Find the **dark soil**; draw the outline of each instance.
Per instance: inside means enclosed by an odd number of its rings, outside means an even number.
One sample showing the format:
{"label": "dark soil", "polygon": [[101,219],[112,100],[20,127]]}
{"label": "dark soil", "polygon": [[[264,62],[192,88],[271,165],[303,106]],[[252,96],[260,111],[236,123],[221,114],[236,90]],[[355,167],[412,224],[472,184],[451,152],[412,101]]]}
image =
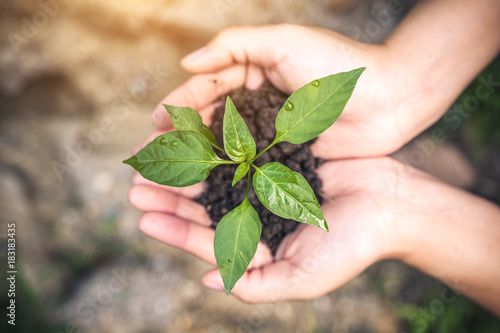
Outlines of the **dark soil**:
{"label": "dark soil", "polygon": [[[275,119],[279,110],[286,100],[287,96],[266,82],[260,89],[255,91],[243,89],[233,91],[230,95],[237,109],[245,121],[257,144],[257,152],[261,151],[271,143],[275,135]],[[231,185],[236,167],[232,165],[221,165],[212,171],[207,180],[208,186],[205,192],[195,200],[206,207],[213,222],[214,229],[223,216],[243,201],[246,187],[246,177],[233,187]],[[282,142],[273,147],[254,163],[259,166],[271,161],[279,162],[304,176],[312,187],[320,204],[323,200],[319,194],[322,184],[315,171],[320,161],[313,156],[310,150],[311,142],[299,145]],[[263,226],[261,238],[268,246],[274,255],[283,238],[296,229],[299,223],[292,220],[286,220],[273,214],[260,203],[252,189],[249,194],[249,199],[259,215]],[[216,109],[211,128],[218,142],[222,147],[222,127],[225,104],[221,99],[221,105]]]}

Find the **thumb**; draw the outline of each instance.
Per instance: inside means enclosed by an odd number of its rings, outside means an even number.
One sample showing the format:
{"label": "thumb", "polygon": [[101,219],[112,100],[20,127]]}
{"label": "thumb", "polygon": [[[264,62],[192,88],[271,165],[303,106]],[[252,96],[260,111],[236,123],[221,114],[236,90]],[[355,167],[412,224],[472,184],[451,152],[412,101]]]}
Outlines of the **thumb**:
{"label": "thumb", "polygon": [[268,68],[275,65],[288,55],[290,50],[294,44],[287,41],[294,36],[293,30],[296,26],[288,25],[276,25],[272,26],[250,27],[236,27],[228,28],[222,31],[211,41],[204,47],[188,55],[182,59],[181,64],[188,72],[201,73],[217,71],[235,64],[253,64],[264,68]]}
{"label": "thumb", "polygon": [[[282,260],[246,272],[236,284],[230,294],[247,303],[263,303],[303,299],[310,299],[316,295],[314,285],[309,282],[313,280],[306,271],[305,272],[293,263],[287,260]],[[218,269],[214,269],[209,271],[203,276],[201,281],[204,286],[211,289],[219,291],[224,291],[224,285]]]}

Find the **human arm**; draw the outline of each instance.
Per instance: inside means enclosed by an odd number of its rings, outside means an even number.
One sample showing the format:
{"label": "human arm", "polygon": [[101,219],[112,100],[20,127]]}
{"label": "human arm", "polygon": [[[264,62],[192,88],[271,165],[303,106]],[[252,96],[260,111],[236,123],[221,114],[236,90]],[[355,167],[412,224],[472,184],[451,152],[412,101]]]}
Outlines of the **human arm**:
{"label": "human arm", "polygon": [[[318,171],[323,181],[323,191],[327,199],[321,208],[330,227],[330,232],[325,232],[314,226],[304,224],[283,240],[273,261],[267,249],[261,244],[249,269],[231,292],[245,302],[268,302],[316,298],[338,288],[355,277],[372,264],[383,259],[398,259],[436,277],[500,315],[500,287],[497,282],[500,278],[500,209],[491,203],[445,184],[421,172],[388,158],[374,158],[326,162]],[[152,237],[193,254],[214,265],[213,244],[214,231],[208,227],[210,221],[204,209],[189,199],[204,190],[202,184],[179,190],[153,184],[137,176],[129,197],[133,205],[146,212],[140,223],[141,230]],[[204,275],[202,282],[211,289],[224,290],[218,270],[214,269]]]}
{"label": "human arm", "polygon": [[[343,114],[332,128],[321,135],[313,148],[316,155],[325,158],[340,158],[360,156],[373,156],[392,153],[442,116],[464,88],[497,53],[500,47],[500,40],[497,33],[500,29],[500,2],[493,0],[470,1],[464,0],[420,1],[406,18],[384,42],[377,45],[358,42],[334,32],[323,29],[291,25],[228,28],[220,33],[200,51],[185,58],[182,63],[183,67],[196,75],[192,79],[170,94],[163,102],[169,104],[193,106],[198,110],[211,110],[213,101],[218,97],[243,84],[256,89],[265,78],[269,80],[278,88],[288,93],[317,78],[363,66],[367,67],[361,78]],[[161,104],[153,116],[153,122],[158,128],[167,129],[172,126]],[[499,82],[491,84],[497,89]]]}
{"label": "human arm", "polygon": [[[495,0],[468,1],[464,0],[421,0],[389,37],[384,42],[388,66],[387,71],[391,72],[391,79],[397,84],[392,87],[391,97],[394,113],[402,133],[411,133],[410,139],[437,121],[469,84],[498,53],[500,49],[500,2]],[[495,78],[486,78],[491,84],[476,97],[483,99],[491,94],[490,89],[498,89],[500,82]],[[471,109],[467,107],[464,113],[470,113]],[[466,114],[462,118],[469,118]]]}

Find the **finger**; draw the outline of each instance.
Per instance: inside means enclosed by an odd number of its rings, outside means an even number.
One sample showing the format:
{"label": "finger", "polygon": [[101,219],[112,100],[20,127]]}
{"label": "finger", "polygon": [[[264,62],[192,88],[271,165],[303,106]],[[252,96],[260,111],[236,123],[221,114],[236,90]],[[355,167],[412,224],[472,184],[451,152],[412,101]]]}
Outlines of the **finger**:
{"label": "finger", "polygon": [[[190,107],[198,111],[206,108],[209,112],[215,107],[212,105],[217,98],[245,85],[249,69],[247,66],[237,65],[228,68],[216,73],[202,74],[194,76],[163,99],[152,114],[152,121],[154,125],[160,129],[167,129],[172,127],[171,121],[163,105],[164,104]],[[257,71],[253,68],[252,75],[258,76]]]}
{"label": "finger", "polygon": [[[249,266],[248,270],[236,284],[232,292],[232,294],[244,301],[249,303],[282,301],[297,298],[297,296],[291,288],[292,286],[287,281],[288,277],[294,276],[298,268],[293,259],[294,255],[289,255],[287,259],[282,256],[276,257],[277,261],[273,262],[273,257],[266,258],[266,253],[259,252],[259,248],[267,248],[267,246],[260,246],[264,244],[259,243],[256,255]],[[214,269],[203,275],[202,282],[206,287],[216,290],[224,291],[224,286],[218,269]],[[301,235],[303,232],[301,227],[297,231],[287,236],[279,248],[288,247],[288,239],[293,235]],[[296,243],[295,236],[291,239],[291,243]],[[254,259],[260,255],[264,254],[261,259]]]}
{"label": "finger", "polygon": [[[248,271],[236,284],[231,294],[245,302],[250,303],[260,303],[275,302],[291,300],[310,299],[318,296],[322,294],[319,290],[316,291],[314,279],[306,272],[301,269],[292,262],[287,260],[283,260]],[[202,278],[202,284],[208,288],[220,291],[224,291],[224,285],[218,269],[214,269],[204,274]]]}
{"label": "finger", "polygon": [[330,197],[345,196],[356,192],[365,190],[364,186],[370,186],[370,179],[377,179],[381,176],[378,173],[380,163],[385,159],[390,160],[390,158],[380,158],[381,162],[376,158],[370,158],[366,159],[350,159],[329,161],[321,165],[317,170],[318,175],[323,181],[322,191],[326,196]]}
{"label": "finger", "polygon": [[[284,298],[282,280],[280,277],[283,275],[289,275],[293,270],[287,261],[280,261],[275,263],[246,272],[238,281],[232,290],[231,294],[248,303],[257,303],[279,301],[287,300]],[[208,288],[221,291],[225,290],[222,278],[218,269],[213,269],[204,274],[201,281],[203,285]]]}
{"label": "finger", "polygon": [[295,45],[294,43],[289,43],[290,36],[294,36],[294,31],[299,28],[295,26],[273,25],[275,26],[247,27],[234,27],[226,29],[219,33],[207,46],[188,55],[182,60],[181,65],[190,72],[199,73],[213,72],[230,66],[236,64],[253,64],[265,68],[269,68],[273,67],[289,54]]}
{"label": "finger", "polygon": [[258,244],[256,252],[249,265],[247,269],[251,270],[252,269],[266,265],[267,265],[273,262],[274,258],[268,246],[261,240]]}
{"label": "finger", "polygon": [[385,189],[390,186],[394,186],[402,177],[408,177],[419,172],[408,166],[402,164],[390,157],[373,157],[368,158],[337,160],[326,162],[317,169],[318,176],[323,180],[322,190],[325,195],[331,198],[359,193],[367,192],[377,193],[383,188]]}
{"label": "finger", "polygon": [[262,68],[258,66],[253,65],[249,65],[246,79],[245,86],[248,89],[252,90],[256,90],[265,82],[266,78],[266,76]]}
{"label": "finger", "polygon": [[173,246],[190,253],[196,256],[212,265],[216,265],[213,247],[214,230],[204,226],[195,223],[191,223],[181,218],[172,215],[160,213],[145,213],[139,223],[140,230],[149,236],[169,245]]}
{"label": "finger", "polygon": [[202,194],[205,190],[205,184],[201,183],[186,187],[172,187],[161,185],[146,179],[137,172],[133,179],[133,185],[147,185],[149,186],[167,190],[173,193],[189,198],[194,198]]}
{"label": "finger", "polygon": [[[375,128],[385,128],[390,120],[376,124],[371,123],[369,124],[364,120],[348,118],[341,115],[338,121],[333,126],[320,136],[316,142],[311,146],[311,150],[314,156],[320,157],[323,159],[338,159],[358,157],[373,157],[391,154],[404,144],[397,133],[392,133],[388,132],[383,135],[376,134]],[[355,110],[348,105],[344,111],[344,116]],[[359,135],[353,136],[353,133],[363,133],[366,135]],[[351,140],[345,140],[346,136],[352,138]],[[332,147],[332,142],[336,143]],[[354,100],[355,96],[350,99]]]}
{"label": "finger", "polygon": [[321,189],[324,194],[329,197],[334,197],[347,194],[358,190],[352,187],[353,177],[360,172],[357,161],[355,160],[336,160],[332,161],[329,161],[323,164],[316,170],[319,177],[322,181],[322,187]]}
{"label": "finger", "polygon": [[180,196],[168,190],[163,189],[146,185],[136,185],[131,188],[128,195],[129,202],[137,208],[146,212],[153,212],[166,213],[206,226],[211,226],[211,220],[203,206],[194,202],[186,197]]}

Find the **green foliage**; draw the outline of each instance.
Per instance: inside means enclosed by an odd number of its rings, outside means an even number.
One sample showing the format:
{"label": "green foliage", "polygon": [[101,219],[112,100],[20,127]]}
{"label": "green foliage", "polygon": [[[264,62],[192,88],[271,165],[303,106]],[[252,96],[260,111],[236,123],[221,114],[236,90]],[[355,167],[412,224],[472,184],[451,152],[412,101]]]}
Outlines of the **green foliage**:
{"label": "green foliage", "polygon": [[223,120],[223,136],[225,152],[233,161],[240,163],[251,160],[256,155],[256,144],[248,128],[243,119],[238,112],[229,96],[227,98],[225,113]]}
{"label": "green foliage", "polygon": [[449,291],[449,298],[443,299],[442,292],[447,287],[442,287],[441,290],[432,290],[422,306],[418,306],[413,304],[403,303],[399,304],[396,312],[399,317],[404,320],[405,331],[409,333],[466,333],[470,332],[479,333],[487,333],[500,332],[500,320],[490,313],[462,295]]}
{"label": "green foliage", "polygon": [[147,145],[134,156],[123,162],[135,168],[145,178],[159,184],[177,187],[183,187],[188,186],[202,182],[208,177],[209,173],[215,166],[231,162],[220,159],[215,153],[205,137],[197,132],[187,131],[172,131],[159,136]]}
{"label": "green foliage", "polygon": [[330,76],[314,81],[307,85],[300,88],[291,95],[280,110],[276,119],[276,129],[277,133],[274,142],[281,142],[286,141],[295,144],[300,144],[308,141],[316,137],[327,129],[335,122],[342,112],[353,91],[357,81],[365,68],[360,68],[355,70]]}
{"label": "green foliage", "polygon": [[258,243],[260,239],[262,227],[258,214],[245,196],[243,202],[237,207],[224,216],[218,224],[215,232],[214,245],[214,249],[217,265],[221,273],[226,291],[228,295],[236,283],[245,272],[256,251]]}
{"label": "green foliage", "polygon": [[199,113],[195,110],[191,108],[187,107],[177,107],[166,105],[164,106],[169,114],[173,124],[176,130],[181,131],[192,131],[197,132],[204,136],[212,146],[220,150],[222,150],[217,144],[216,140],[213,133],[207,126],[203,124],[202,118]]}
{"label": "green foliage", "polygon": [[237,167],[233,181],[232,186],[236,185],[236,183],[244,177],[246,176],[250,169],[250,165],[247,161],[243,162]]}
{"label": "green foliage", "polygon": [[[297,144],[303,143],[315,138],[331,126],[340,115],[349,99],[361,74],[366,68],[360,68],[352,71],[328,76],[311,82],[294,92],[288,99],[277,115],[276,122],[276,136],[272,143],[257,155],[255,142],[247,126],[228,96],[223,122],[223,150],[217,143],[213,134],[203,122],[201,116],[193,109],[186,107],[176,107],[165,105],[176,131],[166,133],[156,138],[135,155],[124,162],[132,166],[145,178],[163,185],[181,187],[196,184],[206,179],[213,168],[221,164],[238,164],[233,181],[233,186],[244,177],[248,176],[246,192],[243,202],[222,218],[215,231],[214,252],[227,294],[246,271],[250,262],[256,251],[262,227],[257,213],[248,200],[248,194],[252,180],[251,165],[254,169],[253,186],[259,200],[272,212],[281,217],[315,225],[326,231],[328,227],[313,191],[303,176],[274,161],[258,168],[253,162],[275,144],[285,141]],[[224,151],[230,160],[221,159],[215,153],[212,147]]]}
{"label": "green foliage", "polygon": [[285,219],[292,219],[304,223],[312,224],[318,226],[328,232],[328,227],[324,218],[319,204],[312,189],[305,178],[296,172],[279,163],[274,162],[270,162],[259,168],[255,166],[256,172],[253,178],[253,186],[256,194],[263,205],[273,213]]}

